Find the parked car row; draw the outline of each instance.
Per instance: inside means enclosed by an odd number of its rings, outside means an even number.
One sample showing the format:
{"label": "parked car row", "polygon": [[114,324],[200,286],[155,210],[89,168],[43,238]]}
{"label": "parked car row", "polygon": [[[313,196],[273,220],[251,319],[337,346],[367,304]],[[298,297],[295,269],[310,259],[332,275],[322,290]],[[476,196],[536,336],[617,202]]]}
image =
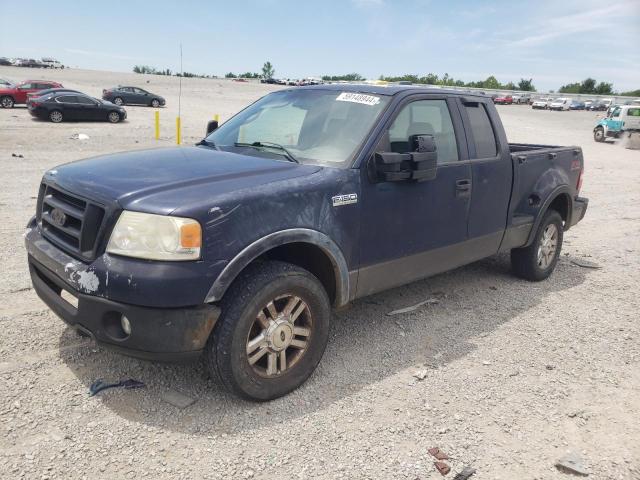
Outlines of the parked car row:
{"label": "parked car row", "polygon": [[48,57],[42,57],[40,60],[23,58],[14,58],[0,57],[0,65],[7,66],[27,67],[34,68],[42,68],[63,69],[65,66],[58,61],[52,58]]}
{"label": "parked car row", "polygon": [[108,121],[112,123],[117,123],[126,119],[127,114],[123,107],[104,100],[94,98],[79,91],[66,88],[61,84],[57,82],[42,80],[28,80],[15,85],[11,84],[0,86],[0,106],[4,108],[12,108],[17,104],[26,104],[29,112],[32,116],[58,123],[64,120],[87,120]]}
{"label": "parked car row", "polygon": [[321,80],[313,78],[299,79],[278,79],[270,78],[264,79],[264,78],[260,80],[260,83],[271,84],[283,85],[290,86],[303,86],[324,84],[325,82]]}

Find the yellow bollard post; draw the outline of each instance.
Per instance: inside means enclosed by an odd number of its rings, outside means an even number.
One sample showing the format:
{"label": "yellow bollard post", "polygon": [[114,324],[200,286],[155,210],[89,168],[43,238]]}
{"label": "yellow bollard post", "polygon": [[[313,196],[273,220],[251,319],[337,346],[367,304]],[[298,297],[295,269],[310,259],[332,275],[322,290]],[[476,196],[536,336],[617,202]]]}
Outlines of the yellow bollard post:
{"label": "yellow bollard post", "polygon": [[220,119],[219,114],[215,114],[214,116],[214,120],[219,123],[220,121]]}
{"label": "yellow bollard post", "polygon": [[179,115],[177,118],[176,116],[176,144],[179,145],[181,144],[181,123]]}
{"label": "yellow bollard post", "polygon": [[155,111],[155,139],[158,140],[159,140],[160,136],[160,113],[159,111]]}

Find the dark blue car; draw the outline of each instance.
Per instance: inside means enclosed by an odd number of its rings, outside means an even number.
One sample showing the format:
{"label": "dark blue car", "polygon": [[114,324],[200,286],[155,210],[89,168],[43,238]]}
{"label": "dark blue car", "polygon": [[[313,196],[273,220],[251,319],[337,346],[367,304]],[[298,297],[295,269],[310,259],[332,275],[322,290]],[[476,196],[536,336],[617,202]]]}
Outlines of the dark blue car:
{"label": "dark blue car", "polygon": [[166,102],[164,98],[140,88],[131,86],[119,86],[112,88],[103,90],[102,98],[119,106],[126,105],[143,105],[157,108],[161,106],[165,106]]}
{"label": "dark blue car", "polygon": [[141,358],[167,360],[204,357],[209,368],[228,389],[245,398],[264,401],[284,395],[304,383],[320,361],[328,339],[332,307],[341,307],[355,299],[420,279],[502,252],[510,252],[514,274],[531,281],[544,280],[555,270],[565,232],[584,217],[588,201],[578,196],[584,167],[580,148],[509,143],[491,98],[453,91],[412,86],[325,85],[278,91],[265,96],[219,127],[213,121],[208,134],[197,146],[139,151],[103,156],[62,165],[43,174],[36,211],[25,233],[29,267],[35,291],[60,318],[105,346]]}

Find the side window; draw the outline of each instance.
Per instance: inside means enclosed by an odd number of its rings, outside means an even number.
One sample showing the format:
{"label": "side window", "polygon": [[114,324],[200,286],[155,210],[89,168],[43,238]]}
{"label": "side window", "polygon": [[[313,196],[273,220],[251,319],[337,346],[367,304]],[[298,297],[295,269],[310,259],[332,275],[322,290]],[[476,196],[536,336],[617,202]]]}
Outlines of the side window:
{"label": "side window", "polygon": [[612,118],[616,118],[620,116],[620,113],[621,109],[619,107],[614,109],[611,115]]}
{"label": "side window", "polygon": [[60,103],[66,104],[77,103],[77,97],[73,95],[67,95],[59,97],[56,100]]}
{"label": "side window", "polygon": [[495,134],[487,112],[486,107],[483,103],[465,105],[466,111],[468,115],[471,126],[472,133],[475,145],[476,154],[476,158],[489,158],[497,156],[497,144]]}
{"label": "side window", "polygon": [[147,93],[147,92],[143,90],[138,88],[135,88],[133,89],[136,94],[143,94]]}
{"label": "side window", "polygon": [[640,117],[640,108],[634,108],[628,110],[628,116],[631,116]]}
{"label": "side window", "polygon": [[84,96],[77,96],[76,99],[77,99],[77,103],[83,104],[87,104],[92,105],[95,103],[91,98]]}
{"label": "side window", "polygon": [[19,86],[20,89],[30,89],[34,88],[34,84],[28,83],[26,83]]}
{"label": "side window", "polygon": [[451,117],[447,104],[445,100],[418,100],[404,106],[388,130],[388,137],[391,151],[398,153],[405,153],[409,151],[409,137],[413,135],[432,135],[436,144],[438,155],[438,163],[445,163],[459,160],[455,134]]}

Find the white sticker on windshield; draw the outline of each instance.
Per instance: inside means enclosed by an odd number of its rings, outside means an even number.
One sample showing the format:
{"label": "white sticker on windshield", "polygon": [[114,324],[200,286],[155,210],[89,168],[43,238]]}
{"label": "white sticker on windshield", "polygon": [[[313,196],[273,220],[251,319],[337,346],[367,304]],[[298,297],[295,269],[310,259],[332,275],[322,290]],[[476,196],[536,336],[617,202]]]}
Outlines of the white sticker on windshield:
{"label": "white sticker on windshield", "polygon": [[342,92],[336,99],[336,101],[340,101],[356,103],[368,105],[372,106],[377,105],[380,101],[380,97],[369,95],[357,93],[347,92]]}

